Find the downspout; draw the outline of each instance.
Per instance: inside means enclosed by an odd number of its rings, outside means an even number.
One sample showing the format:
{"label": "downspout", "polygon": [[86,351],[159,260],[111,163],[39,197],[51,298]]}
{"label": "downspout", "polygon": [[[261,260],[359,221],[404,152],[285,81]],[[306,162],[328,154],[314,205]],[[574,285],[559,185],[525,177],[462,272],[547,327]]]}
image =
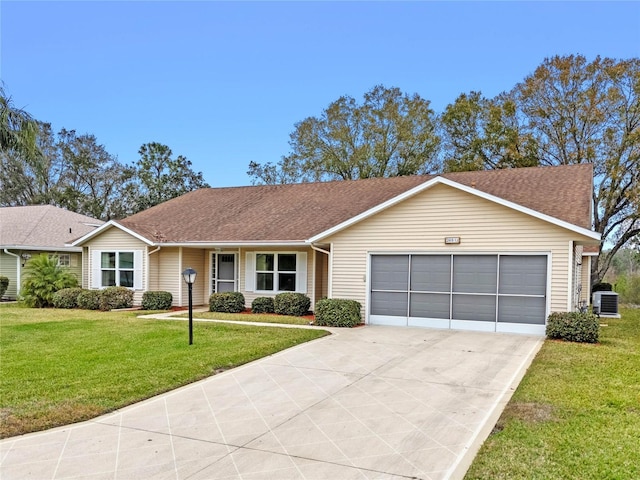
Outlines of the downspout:
{"label": "downspout", "polygon": [[15,257],[16,259],[16,297],[18,297],[20,289],[21,281],[21,259],[20,255],[12,253],[6,248],[4,248],[4,253]]}

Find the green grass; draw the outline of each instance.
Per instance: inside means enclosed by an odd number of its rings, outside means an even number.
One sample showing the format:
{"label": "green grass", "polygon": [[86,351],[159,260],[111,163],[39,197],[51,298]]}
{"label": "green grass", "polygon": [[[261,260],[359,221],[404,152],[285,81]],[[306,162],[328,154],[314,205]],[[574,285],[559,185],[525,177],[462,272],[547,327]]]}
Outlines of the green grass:
{"label": "green grass", "polygon": [[509,403],[496,427],[481,449],[464,479],[474,479],[545,479],[625,479],[640,478],[640,309],[622,309],[622,319],[601,319],[601,343],[596,345],[568,343],[547,340]]}
{"label": "green grass", "polygon": [[35,309],[20,308],[13,305],[0,305],[0,437],[12,436],[88,419],[124,406],[296,345],[326,335],[327,331],[194,322],[194,345],[188,346],[187,322],[137,319],[138,312],[97,312],[77,310]]}
{"label": "green grass", "polygon": [[[285,324],[308,325],[310,320],[309,318],[282,315],[266,314],[239,313],[237,314],[232,313],[210,312],[193,312],[193,317],[203,319],[227,320],[249,322],[274,323]],[[188,317],[188,313],[186,314],[176,315],[179,317]]]}

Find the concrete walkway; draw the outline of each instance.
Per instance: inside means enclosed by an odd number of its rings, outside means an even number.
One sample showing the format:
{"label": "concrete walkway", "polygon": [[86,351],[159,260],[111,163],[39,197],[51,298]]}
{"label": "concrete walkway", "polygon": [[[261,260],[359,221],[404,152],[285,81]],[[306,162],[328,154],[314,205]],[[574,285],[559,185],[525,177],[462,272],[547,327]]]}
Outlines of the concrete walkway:
{"label": "concrete walkway", "polygon": [[543,341],[541,337],[376,326],[339,330],[333,335],[293,348],[87,422],[0,441],[0,476],[2,480],[25,479],[252,479],[461,479]]}

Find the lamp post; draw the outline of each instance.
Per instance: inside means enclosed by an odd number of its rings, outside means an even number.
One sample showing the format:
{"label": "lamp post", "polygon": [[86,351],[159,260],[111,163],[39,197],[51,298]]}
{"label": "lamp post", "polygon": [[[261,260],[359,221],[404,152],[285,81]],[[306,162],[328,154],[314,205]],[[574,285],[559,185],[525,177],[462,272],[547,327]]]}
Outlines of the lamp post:
{"label": "lamp post", "polygon": [[196,279],[197,273],[194,269],[188,268],[182,273],[184,280],[188,286],[188,293],[189,315],[189,345],[192,345],[193,341],[193,318],[192,313],[193,309],[192,304],[192,288],[194,283]]}

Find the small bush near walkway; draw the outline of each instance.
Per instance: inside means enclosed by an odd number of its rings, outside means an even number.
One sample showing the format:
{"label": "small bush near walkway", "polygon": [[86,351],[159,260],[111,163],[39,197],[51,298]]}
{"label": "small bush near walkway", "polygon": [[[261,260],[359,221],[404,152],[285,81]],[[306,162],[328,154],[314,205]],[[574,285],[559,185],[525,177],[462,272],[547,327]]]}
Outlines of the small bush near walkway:
{"label": "small bush near walkway", "polygon": [[259,297],[254,299],[251,306],[252,313],[256,314],[269,313],[274,313],[274,299],[271,297]]}
{"label": "small bush near walkway", "polygon": [[359,302],[353,300],[343,299],[323,299],[317,302],[315,309],[315,324],[319,326],[344,327],[353,327],[361,323],[361,306]]}
{"label": "small bush near walkway", "polygon": [[212,293],[209,299],[209,311],[213,312],[234,313],[238,313],[244,311],[245,307],[245,300],[244,295],[240,292],[227,292],[223,293]]}
{"label": "small bush near walkway", "polygon": [[143,293],[142,302],[141,306],[143,310],[169,310],[172,305],[172,293],[165,291],[147,291]]}
{"label": "small bush near walkway", "polygon": [[308,312],[311,304],[310,298],[303,294],[291,292],[285,292],[276,295],[274,301],[274,312],[281,315],[302,316]]}
{"label": "small bush near walkway", "polygon": [[555,312],[548,316],[546,331],[546,336],[550,339],[558,339],[572,342],[589,343],[598,343],[600,327],[598,318],[593,313],[587,312],[583,313],[579,312]]}

